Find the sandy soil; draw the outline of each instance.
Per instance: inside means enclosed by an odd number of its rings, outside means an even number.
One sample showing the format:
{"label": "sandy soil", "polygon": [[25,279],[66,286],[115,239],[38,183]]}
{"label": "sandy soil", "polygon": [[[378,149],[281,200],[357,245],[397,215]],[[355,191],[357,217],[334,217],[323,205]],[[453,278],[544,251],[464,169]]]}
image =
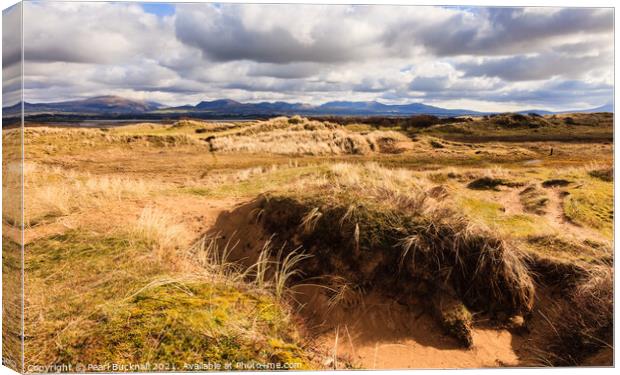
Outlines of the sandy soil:
{"label": "sandy soil", "polygon": [[[515,366],[521,364],[514,348],[521,345],[522,339],[506,330],[490,329],[480,321],[474,331],[474,347],[470,349],[461,348],[456,340],[445,334],[434,318],[420,305],[404,304],[393,298],[374,292],[359,298],[352,296],[330,307],[329,297],[324,287],[316,286],[317,280],[308,280],[293,287],[298,313],[304,324],[310,347],[316,348],[321,357],[319,363],[328,368],[342,368],[351,367],[369,369],[430,368],[472,368],[506,366]],[[216,224],[207,232],[214,233],[231,233],[244,227],[243,236],[239,236],[240,242],[232,258],[251,265],[257,257],[257,250],[268,237],[253,222],[252,214],[257,205],[254,201],[243,203],[238,202],[226,210],[222,210],[217,218],[211,217],[207,220]],[[217,214],[217,207],[209,212],[208,216]]]}
{"label": "sandy soil", "polygon": [[470,349],[463,348],[452,338],[444,334],[435,319],[420,306],[404,305],[393,299],[374,293],[365,296],[361,302],[353,306],[337,306],[330,310],[325,308],[328,304],[327,297],[315,288],[314,293],[307,287],[300,298],[308,298],[300,312],[308,319],[310,332],[316,337],[314,344],[322,347],[327,354],[323,362],[326,367],[339,368],[350,366],[367,369],[442,368],[474,368],[504,366],[515,366],[520,363],[519,358],[514,349],[515,343],[522,341],[506,330],[486,328],[482,324],[473,331],[474,347]]}

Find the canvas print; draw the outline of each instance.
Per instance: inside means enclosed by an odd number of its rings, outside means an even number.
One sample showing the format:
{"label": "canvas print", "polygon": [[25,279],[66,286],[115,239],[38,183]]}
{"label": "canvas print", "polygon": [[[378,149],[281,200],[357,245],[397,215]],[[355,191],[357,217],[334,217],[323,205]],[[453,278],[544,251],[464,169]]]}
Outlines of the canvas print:
{"label": "canvas print", "polygon": [[24,373],[73,372],[215,371],[613,366],[613,184],[614,8],[188,3],[23,1],[3,11],[2,361],[5,366]]}

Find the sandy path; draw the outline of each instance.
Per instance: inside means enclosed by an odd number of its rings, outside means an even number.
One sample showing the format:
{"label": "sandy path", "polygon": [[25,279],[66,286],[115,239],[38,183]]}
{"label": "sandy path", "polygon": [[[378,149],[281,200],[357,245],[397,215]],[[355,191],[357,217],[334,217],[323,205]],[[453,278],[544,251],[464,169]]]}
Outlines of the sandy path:
{"label": "sandy path", "polygon": [[580,240],[591,239],[596,239],[600,237],[599,233],[589,228],[578,225],[569,220],[564,213],[563,203],[564,199],[562,190],[558,188],[550,188],[552,189],[547,189],[549,200],[546,210],[547,211],[546,216],[550,223],[556,227],[561,232],[566,235],[570,235]]}
{"label": "sandy path", "polygon": [[[600,234],[589,228],[578,225],[572,222],[565,216],[563,206],[563,189],[555,187],[544,189],[549,199],[546,207],[544,216],[552,227],[564,235],[572,236],[578,240],[593,239],[600,237]],[[493,199],[501,203],[504,208],[504,214],[508,216],[514,215],[527,214],[524,209],[520,199],[520,193],[524,188],[510,188],[512,189],[503,190],[498,194],[494,192]]]}
{"label": "sandy path", "polygon": [[520,193],[523,189],[510,189],[506,191],[499,197],[497,197],[498,201],[502,204],[505,210],[504,212],[506,215],[510,215],[525,214],[524,210],[520,200]]}

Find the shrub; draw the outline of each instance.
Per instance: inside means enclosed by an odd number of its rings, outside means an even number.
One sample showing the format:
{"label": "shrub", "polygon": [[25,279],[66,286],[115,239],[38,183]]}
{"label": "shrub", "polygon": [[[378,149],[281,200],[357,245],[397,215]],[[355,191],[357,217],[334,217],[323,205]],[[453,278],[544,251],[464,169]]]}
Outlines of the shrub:
{"label": "shrub", "polygon": [[559,187],[563,187],[568,186],[571,182],[571,181],[563,179],[548,179],[550,180],[545,180],[542,184],[542,186],[546,188]]}
{"label": "shrub", "polygon": [[490,177],[485,176],[474,180],[470,182],[467,186],[468,188],[476,190],[497,190],[498,186],[504,185],[509,187],[510,183],[503,179]]}
{"label": "shrub", "polygon": [[429,142],[432,147],[435,148],[445,148],[445,146],[441,143],[435,140],[432,140],[432,138]]}
{"label": "shrub", "polygon": [[303,123],[304,120],[303,119],[301,116],[296,115],[288,119],[288,123],[291,124],[298,124]]}
{"label": "shrub", "polygon": [[607,182],[612,182],[613,180],[613,168],[605,168],[601,169],[598,169],[592,170],[588,172],[590,176],[594,177]]}

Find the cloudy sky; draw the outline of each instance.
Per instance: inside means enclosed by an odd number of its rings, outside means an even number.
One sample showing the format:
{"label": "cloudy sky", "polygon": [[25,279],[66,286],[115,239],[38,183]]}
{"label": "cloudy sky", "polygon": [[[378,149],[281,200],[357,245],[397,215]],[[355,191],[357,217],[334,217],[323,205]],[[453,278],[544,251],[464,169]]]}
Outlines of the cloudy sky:
{"label": "cloudy sky", "polygon": [[[29,102],[47,102],[110,94],[161,102],[169,105],[194,104],[202,100],[226,98],[249,102],[282,100],[317,104],[332,100],[376,100],[386,103],[420,102],[452,108],[466,108],[480,110],[511,110],[532,108],[565,109],[589,108],[613,102],[613,11],[608,9],[562,8],[494,8],[385,6],[190,4],[91,3],[30,2],[24,5],[25,100]],[[19,53],[13,53],[5,41],[3,67],[8,77],[19,65]]]}

